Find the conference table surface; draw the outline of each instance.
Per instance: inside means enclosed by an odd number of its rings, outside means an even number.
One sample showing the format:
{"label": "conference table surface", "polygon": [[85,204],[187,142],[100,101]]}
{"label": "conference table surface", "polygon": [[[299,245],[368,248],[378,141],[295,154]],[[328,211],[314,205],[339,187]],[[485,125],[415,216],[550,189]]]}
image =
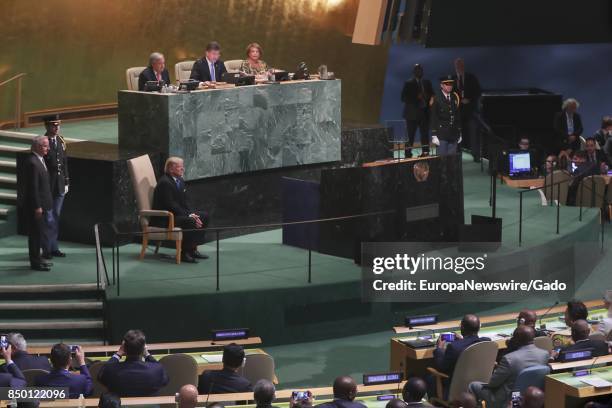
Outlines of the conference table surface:
{"label": "conference table surface", "polygon": [[[438,334],[444,332],[457,332],[460,328],[460,321],[443,321],[433,325],[411,328],[400,326],[394,327],[394,331],[402,336],[390,338],[390,370],[402,372],[406,375],[422,375],[426,372],[426,368],[432,364],[433,354],[435,346],[423,348],[411,348],[401,341],[413,340],[420,336]],[[516,320],[517,312],[480,317],[482,327],[479,333],[480,337],[488,337],[497,343],[500,349],[505,349],[507,340],[516,328]],[[553,308],[541,321],[554,334],[571,335],[562,319],[565,308],[565,304]],[[600,300],[584,302],[589,309],[589,320],[601,320],[606,316],[607,310],[600,307],[604,303]],[[570,368],[574,368],[578,366],[583,366],[588,363],[575,362]],[[539,316],[545,313],[547,309],[535,310]],[[552,369],[566,369],[561,364]]]}
{"label": "conference table surface", "polygon": [[[612,367],[603,367],[592,369],[590,375],[580,376],[575,376],[570,372],[548,375],[545,380],[545,408],[561,408],[578,406],[582,407],[585,403],[584,399],[605,396],[612,396],[612,387],[605,387],[597,388],[584,382],[584,380],[588,380],[597,379],[612,382]],[[566,397],[573,397],[569,399]]]}

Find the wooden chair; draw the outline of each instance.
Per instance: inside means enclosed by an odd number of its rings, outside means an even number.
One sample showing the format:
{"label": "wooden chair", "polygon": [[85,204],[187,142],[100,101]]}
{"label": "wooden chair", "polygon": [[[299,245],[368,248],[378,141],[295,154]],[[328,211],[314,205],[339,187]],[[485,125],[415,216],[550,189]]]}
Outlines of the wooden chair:
{"label": "wooden chair", "polygon": [[190,384],[197,386],[198,384],[198,366],[196,361],[192,356],[185,354],[173,354],[162,357],[159,362],[165,369],[170,382],[159,391],[159,395],[175,395],[183,385]]}
{"label": "wooden chair", "polygon": [[[547,175],[545,178],[545,182],[543,190],[547,201],[549,202],[553,201],[554,202],[558,200],[561,205],[565,205],[567,201],[568,190],[571,177],[566,171],[562,170],[556,170],[551,174]],[[562,183],[558,186],[557,183]]]}
{"label": "wooden chair", "polygon": [[139,76],[140,74],[146,67],[134,67],[126,69],[126,73],[127,89],[133,91],[137,91],[139,90],[138,83]]}
{"label": "wooden chair", "polygon": [[605,179],[601,176],[595,175],[597,176],[592,176],[586,177],[580,181],[576,196],[576,206],[590,207],[597,208],[602,208],[604,202],[606,187]]}
{"label": "wooden chair", "polygon": [[[151,210],[154,189],[156,185],[156,179],[150,159],[148,155],[144,155],[128,160],[128,169],[133,186],[135,192],[141,227],[143,233],[142,240],[142,248],[140,254],[139,259],[143,259],[150,240],[157,241],[155,253],[158,252],[161,240],[175,241],[176,245],[176,263],[180,265],[181,259],[182,229],[174,226],[174,214],[168,211],[156,210]],[[167,218],[167,225],[164,227],[149,226],[149,218],[154,216]]]}
{"label": "wooden chair", "polygon": [[448,379],[449,376],[430,367],[426,368],[430,373],[434,375],[436,382],[436,389],[437,397],[431,398],[431,402],[435,405],[440,404],[441,406],[450,407],[450,402],[458,398],[460,394],[468,389],[470,383],[476,381],[487,383],[489,382],[496,360],[498,349],[497,343],[490,341],[483,341],[471,345],[464,350],[460,355],[455,367],[449,386],[448,399],[444,399],[444,394],[443,379]]}

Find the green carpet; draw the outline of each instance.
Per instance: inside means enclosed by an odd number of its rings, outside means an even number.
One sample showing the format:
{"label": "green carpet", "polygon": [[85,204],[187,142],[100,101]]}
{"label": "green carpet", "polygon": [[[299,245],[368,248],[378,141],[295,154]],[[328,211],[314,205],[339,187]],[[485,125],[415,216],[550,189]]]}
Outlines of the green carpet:
{"label": "green carpet", "polygon": [[[60,134],[65,137],[107,143],[118,144],[118,123],[116,118],[111,118],[107,119],[101,119],[81,120],[73,122],[62,122]],[[45,130],[44,126],[36,126],[32,127],[24,128],[21,130],[29,133],[44,134]]]}

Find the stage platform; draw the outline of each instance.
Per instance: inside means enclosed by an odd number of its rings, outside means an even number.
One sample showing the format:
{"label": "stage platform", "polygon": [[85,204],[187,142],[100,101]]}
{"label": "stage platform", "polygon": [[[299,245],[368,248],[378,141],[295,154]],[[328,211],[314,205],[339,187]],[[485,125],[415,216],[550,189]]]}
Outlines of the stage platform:
{"label": "stage platform", "polygon": [[[214,242],[202,247],[211,258],[196,265],[186,264],[176,265],[169,260],[160,260],[150,251],[144,261],[137,260],[139,245],[131,244],[121,248],[121,292],[118,297],[115,286],[107,289],[107,314],[111,341],[117,342],[126,329],[137,327],[146,331],[150,341],[170,341],[208,338],[211,328],[236,327],[249,327],[269,345],[296,343],[383,331],[400,321],[408,313],[437,312],[444,319],[453,318],[467,311],[476,312],[489,310],[500,305],[471,302],[450,307],[433,299],[431,303],[362,303],[360,295],[360,268],[351,260],[313,253],[312,264],[312,284],[307,283],[308,251],[282,245],[281,230],[273,230],[224,239],[220,242],[220,292],[215,291],[215,265]],[[523,247],[518,247],[518,190],[505,186],[498,186],[497,215],[503,219],[503,251],[515,253],[518,258],[534,250],[554,260],[574,242],[588,242],[594,246],[599,245],[599,213],[585,208],[581,222],[578,208],[561,207],[561,234],[555,235],[556,207],[542,207],[538,193],[528,193],[525,198],[523,216]],[[0,280],[5,284],[84,283],[95,281],[94,247],[66,242],[62,247],[68,254],[67,259],[53,259],[55,264],[51,273],[29,271],[27,267],[27,237],[13,236],[0,239]],[[469,220],[472,214],[489,215],[489,178],[468,155],[464,155],[465,219]],[[606,275],[603,282],[590,286],[595,292],[612,286],[612,280]],[[533,307],[549,304],[547,299],[537,299]],[[606,232],[606,250],[610,238]],[[110,251],[106,251],[109,266]]]}

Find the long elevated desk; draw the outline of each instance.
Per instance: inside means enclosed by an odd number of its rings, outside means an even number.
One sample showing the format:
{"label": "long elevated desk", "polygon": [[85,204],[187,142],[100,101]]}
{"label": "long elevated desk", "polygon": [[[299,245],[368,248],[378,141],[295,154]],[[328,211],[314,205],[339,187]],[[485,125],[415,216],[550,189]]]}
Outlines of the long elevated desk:
{"label": "long elevated desk", "polygon": [[160,152],[166,156],[182,156],[185,163],[185,179],[189,180],[282,167],[339,161],[341,157],[340,145],[341,137],[341,80],[301,80],[269,84],[168,93],[128,91],[118,91],[119,146],[123,149],[137,149]]}
{"label": "long elevated desk", "polygon": [[[403,336],[390,339],[390,370],[403,372],[406,378],[412,375],[425,375],[427,366],[431,366],[435,347],[421,348],[415,349],[406,345],[401,341],[414,339],[423,334],[439,333],[447,331],[458,331],[460,327],[460,321],[444,321],[436,324],[411,328],[399,326],[393,328],[394,332]],[[480,317],[482,327],[479,336],[488,337],[497,342],[499,349],[505,349],[507,337],[511,336],[516,326],[516,312]],[[566,305],[559,305],[551,309],[541,323],[547,324],[547,329],[551,330],[558,334],[570,334],[561,320]],[[596,320],[604,316],[607,311],[601,308],[604,303],[600,300],[584,302],[589,309],[589,318]],[[546,312],[549,308],[536,310],[539,317]]]}
{"label": "long elevated desk", "polygon": [[596,378],[606,380],[612,383],[612,367],[604,367],[591,370],[591,375],[576,377],[567,372],[558,374],[553,374],[546,377],[545,382],[545,408],[564,408],[583,407],[587,400],[597,397],[607,396],[612,397],[612,387],[596,388],[594,386],[584,383],[583,380]]}

